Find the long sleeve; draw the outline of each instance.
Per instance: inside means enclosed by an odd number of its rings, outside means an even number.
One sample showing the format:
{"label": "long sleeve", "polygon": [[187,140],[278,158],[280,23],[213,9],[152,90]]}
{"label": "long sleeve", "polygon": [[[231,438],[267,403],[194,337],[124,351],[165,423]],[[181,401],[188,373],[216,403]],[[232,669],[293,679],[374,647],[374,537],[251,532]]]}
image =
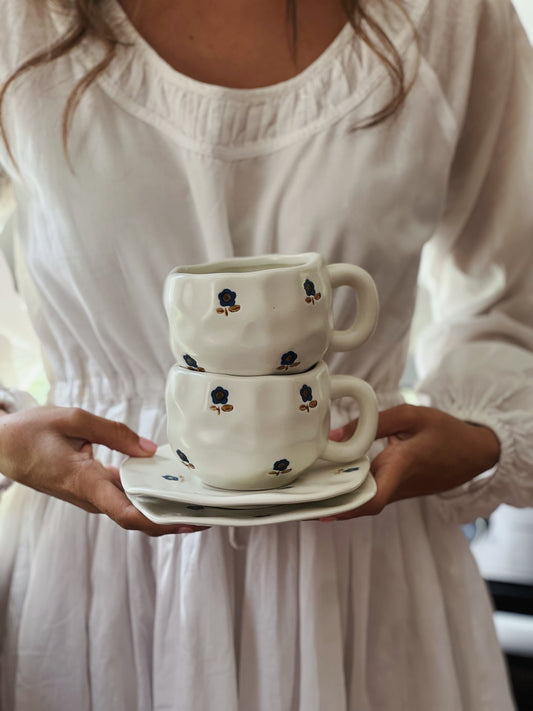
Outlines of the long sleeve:
{"label": "long sleeve", "polygon": [[[9,377],[13,368],[13,360],[14,344],[25,335],[18,313],[22,307],[19,297],[15,291],[12,275],[1,250],[0,252],[0,407],[10,412],[26,409],[34,405],[36,401],[29,393],[9,387]],[[15,209],[15,204],[9,181],[0,166],[0,235],[3,235],[6,226]]]}
{"label": "long sleeve", "polygon": [[[0,389],[0,407],[8,412],[15,412],[34,407],[37,403],[32,395],[26,391],[11,387],[3,384],[3,380],[7,381],[13,368],[14,343],[20,335],[20,320],[13,312],[20,309],[19,297],[15,292],[12,277],[1,250],[0,251]],[[9,185],[0,170],[0,235],[14,206]],[[10,483],[7,478],[0,474],[0,491]],[[18,322],[19,328],[15,327]]]}
{"label": "long sleeve", "polygon": [[430,292],[433,320],[420,339],[416,360],[421,379],[418,390],[433,405],[460,418],[491,427],[501,442],[501,455],[498,468],[464,486],[434,498],[445,518],[463,523],[489,514],[502,502],[521,507],[533,505],[533,122],[533,51],[508,0],[486,0],[480,13],[475,49],[470,67],[469,86],[460,121],[454,160],[450,174],[447,206],[437,232],[425,247],[420,272],[420,282]]}
{"label": "long sleeve", "polygon": [[0,250],[0,298],[2,305],[0,311],[0,407],[9,412],[14,412],[27,409],[36,405],[36,401],[30,393],[10,386],[10,377],[17,368],[16,358],[23,350],[33,354],[35,350],[33,333],[29,331],[22,312],[24,306],[15,290],[10,271]]}

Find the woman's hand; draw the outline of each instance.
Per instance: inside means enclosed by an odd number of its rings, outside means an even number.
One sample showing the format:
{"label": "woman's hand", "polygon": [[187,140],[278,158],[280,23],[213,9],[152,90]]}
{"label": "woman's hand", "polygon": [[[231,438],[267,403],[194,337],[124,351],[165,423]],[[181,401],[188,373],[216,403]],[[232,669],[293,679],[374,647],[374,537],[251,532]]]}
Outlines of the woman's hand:
{"label": "woman's hand", "polygon": [[92,444],[101,444],[130,456],[149,457],[156,451],[156,444],[137,435],[125,425],[99,417],[79,408],[37,407],[14,414],[0,414],[0,470],[5,476],[39,491],[71,503],[91,513],[104,513],[125,529],[138,530],[153,536],[201,530],[205,527],[154,524],[136,509],[123,493],[118,468],[104,465],[93,457]]}
{"label": "woman's hand", "polygon": [[[499,441],[491,429],[462,421],[437,409],[403,404],[380,413],[376,439],[387,437],[388,445],[371,463],[371,470],[377,483],[377,493],[372,500],[355,510],[320,520],[340,520],[380,513],[387,504],[397,500],[442,492],[463,484],[497,464],[500,453]],[[346,440],[355,430],[358,421],[354,421],[330,433],[330,438],[337,441]]]}

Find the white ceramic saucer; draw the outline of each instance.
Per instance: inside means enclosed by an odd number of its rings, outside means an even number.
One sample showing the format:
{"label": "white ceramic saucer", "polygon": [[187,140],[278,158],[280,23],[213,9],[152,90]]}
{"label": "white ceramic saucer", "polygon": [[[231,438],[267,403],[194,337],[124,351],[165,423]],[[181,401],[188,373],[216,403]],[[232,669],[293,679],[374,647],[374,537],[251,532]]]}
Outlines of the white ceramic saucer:
{"label": "white ceramic saucer", "polygon": [[369,473],[361,486],[354,491],[322,501],[288,505],[267,506],[251,509],[206,507],[199,505],[127,494],[132,503],[149,519],[157,524],[209,525],[230,526],[254,526],[312,519],[342,513],[359,507],[374,497],[377,489],[373,476]]}
{"label": "white ceramic saucer", "polygon": [[365,457],[352,463],[341,465],[319,460],[285,488],[256,491],[240,491],[217,489],[206,485],[174,455],[169,445],[160,446],[152,458],[129,458],[124,461],[120,469],[121,482],[127,495],[140,496],[194,504],[237,508],[302,503],[328,499],[357,489],[365,479],[369,470],[369,460]]}

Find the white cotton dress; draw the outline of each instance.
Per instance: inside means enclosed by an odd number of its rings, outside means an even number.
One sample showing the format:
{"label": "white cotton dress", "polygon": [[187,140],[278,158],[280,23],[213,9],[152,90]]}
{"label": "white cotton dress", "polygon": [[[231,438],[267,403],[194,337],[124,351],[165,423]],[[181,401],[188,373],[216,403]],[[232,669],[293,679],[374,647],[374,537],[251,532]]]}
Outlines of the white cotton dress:
{"label": "white cotton dress", "polygon": [[[127,40],[108,69],[85,95],[76,113],[69,143],[72,171],[61,146],[61,112],[75,81],[102,56],[100,47],[87,42],[66,57],[28,73],[7,94],[3,115],[17,170],[2,144],[0,162],[16,191],[20,237],[30,280],[23,286],[34,324],[42,341],[52,386],[50,402],[78,406],[127,424],[142,435],[165,444],[164,382],[172,360],[161,295],[164,277],[172,267],[240,255],[318,251],[327,261],[359,264],[372,274],[379,291],[382,312],[374,337],[360,349],[329,358],[333,371],[356,374],[373,384],[383,409],[402,401],[398,385],[405,363],[419,274],[432,293],[434,321],[418,353],[420,389],[429,402],[461,418],[490,425],[501,440],[501,460],[495,472],[447,494],[394,503],[375,517],[336,523],[302,522],[151,538],[15,483],[3,491],[0,506],[0,707],[6,711],[509,711],[513,706],[492,621],[489,599],[459,524],[489,513],[501,503],[533,506],[533,209],[532,52],[508,0],[409,0],[409,9],[419,36],[419,71],[406,103],[396,116],[375,128],[354,131],[358,123],[386,102],[390,89],[383,64],[345,28],[315,63],[293,79],[258,90],[221,88],[190,79],[167,66],[126,21],[120,29]],[[0,79],[63,30],[67,19],[27,0],[0,0]],[[413,75],[417,52],[408,25],[393,16],[383,20]],[[341,289],[335,306],[339,325],[349,322],[353,306]],[[14,410],[24,398],[6,385],[2,401]],[[113,1],[107,10],[114,23],[125,19]],[[102,447],[96,453],[107,463],[121,459]],[[355,414],[338,406],[335,425]]]}

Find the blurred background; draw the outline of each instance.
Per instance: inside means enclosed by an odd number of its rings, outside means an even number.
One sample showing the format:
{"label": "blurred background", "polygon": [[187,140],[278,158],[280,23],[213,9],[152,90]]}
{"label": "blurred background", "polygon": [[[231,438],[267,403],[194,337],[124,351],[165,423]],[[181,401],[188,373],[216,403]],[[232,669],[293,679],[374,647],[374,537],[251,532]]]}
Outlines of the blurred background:
{"label": "blurred background", "polygon": [[[463,529],[492,595],[495,609],[494,616],[500,642],[505,653],[519,711],[533,711],[533,509],[513,509],[507,506],[500,506],[490,519],[474,521]],[[31,286],[18,251],[12,197],[9,190],[3,190],[0,208],[0,382],[30,392],[40,404],[45,402],[48,386],[45,369],[37,339],[29,321],[26,306],[18,296],[16,285],[24,284],[31,299]],[[430,308],[426,294],[420,289],[412,331],[411,350],[415,349],[418,336],[430,317]],[[512,0],[530,38],[533,43],[533,0]],[[405,395],[408,400],[415,401],[413,387],[417,379],[414,357],[410,357],[402,382]]]}

